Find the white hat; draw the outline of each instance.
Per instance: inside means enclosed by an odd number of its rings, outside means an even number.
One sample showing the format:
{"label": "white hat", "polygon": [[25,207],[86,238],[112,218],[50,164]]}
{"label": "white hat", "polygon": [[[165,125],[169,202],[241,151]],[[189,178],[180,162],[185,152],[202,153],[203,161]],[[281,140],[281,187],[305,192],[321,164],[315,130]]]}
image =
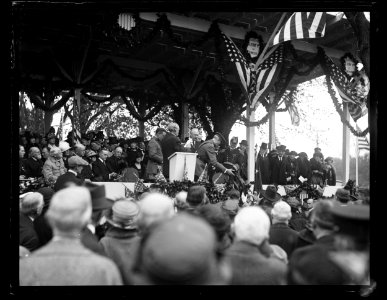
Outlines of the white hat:
{"label": "white hat", "polygon": [[64,141],[60,141],[59,143],[59,147],[62,153],[63,152],[64,152],[70,149],[71,148],[68,143]]}

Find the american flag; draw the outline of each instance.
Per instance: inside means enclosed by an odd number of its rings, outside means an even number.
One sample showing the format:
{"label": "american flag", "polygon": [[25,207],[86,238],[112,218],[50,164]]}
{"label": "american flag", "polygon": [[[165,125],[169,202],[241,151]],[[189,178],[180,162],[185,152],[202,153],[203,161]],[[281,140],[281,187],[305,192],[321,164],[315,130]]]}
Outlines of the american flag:
{"label": "american flag", "polygon": [[142,179],[138,179],[136,183],[135,182],[134,191],[136,193],[141,193],[148,189],[143,182],[143,180]]}
{"label": "american flag", "polygon": [[326,21],[326,12],[296,12],[292,14],[292,15],[281,28],[274,38],[268,46],[270,47],[275,45],[286,41],[298,39],[313,38],[323,37],[325,33]]}
{"label": "american flag", "polygon": [[368,141],[366,137],[357,137],[358,149],[358,150],[362,150],[362,149],[366,150],[370,150],[370,147]]}
{"label": "american flag", "polygon": [[254,109],[259,100],[263,99],[270,91],[272,86],[276,80],[280,71],[280,64],[283,59],[283,49],[282,45],[275,51],[263,62],[259,65],[256,71],[251,71],[250,67],[247,64],[246,60],[232,40],[223,33],[221,34],[224,40],[229,58],[232,63],[234,63],[236,69],[239,76],[242,87],[249,96],[249,105]]}
{"label": "american flag", "polygon": [[[354,121],[358,123],[361,119],[368,120],[368,110],[366,106],[366,95],[364,98],[364,94],[358,92],[357,88],[354,88],[353,83],[349,80],[347,78],[341,69],[324,53],[325,58],[325,62],[326,70],[333,81],[340,96],[344,102],[348,103],[349,112]],[[365,130],[362,127],[361,130]]]}
{"label": "american flag", "polygon": [[125,189],[125,198],[135,198],[135,194],[125,185],[123,183],[123,185]]}
{"label": "american flag", "polygon": [[[365,135],[367,136],[362,137],[357,137],[357,149],[358,151],[364,149],[369,151],[370,149],[369,141],[368,138],[369,134]],[[360,130],[358,126],[357,125],[357,130]]]}
{"label": "american flag", "polygon": [[250,92],[250,108],[255,109],[260,100],[265,98],[271,90],[278,77],[279,73],[280,73],[283,60],[283,45],[281,44],[271,55],[260,64],[255,72],[252,72],[256,78],[256,79],[252,81]]}
{"label": "american flag", "polygon": [[241,53],[232,40],[223,33],[221,33],[221,35],[224,41],[230,61],[233,62],[237,70],[238,74],[240,78],[240,81],[245,92],[248,93],[249,89],[250,81],[250,69],[247,65],[246,59],[245,58]]}

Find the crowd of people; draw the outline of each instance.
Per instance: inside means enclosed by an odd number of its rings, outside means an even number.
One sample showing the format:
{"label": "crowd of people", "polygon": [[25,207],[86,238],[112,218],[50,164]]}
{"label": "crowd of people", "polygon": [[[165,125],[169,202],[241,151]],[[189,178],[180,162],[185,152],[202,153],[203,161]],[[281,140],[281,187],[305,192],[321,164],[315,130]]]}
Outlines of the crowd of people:
{"label": "crowd of people", "polygon": [[[370,282],[369,267],[369,194],[363,193],[356,199],[347,188],[339,188],[332,199],[302,199],[298,197],[282,196],[278,193],[278,184],[298,183],[303,178],[315,184],[336,184],[331,158],[325,159],[317,147],[311,161],[306,154],[289,151],[283,145],[269,152],[264,142],[256,155],[256,181],[268,185],[265,191],[261,187],[247,197],[241,189],[228,190],[226,198],[209,204],[206,188],[199,184],[178,192],[172,199],[154,180],[160,173],[169,178],[168,157],[176,151],[194,152],[198,154],[195,169],[195,181],[208,170],[207,180],[212,181],[218,174],[247,180],[247,142],[232,138],[229,147],[221,148],[226,142],[221,133],[215,133],[213,137],[203,141],[197,128],[191,130],[189,139],[182,143],[178,137],[179,126],[171,122],[166,129],[158,128],[151,140],[105,138],[102,132],[82,135],[81,143],[75,143],[70,132],[67,141],[59,141],[51,130],[44,139],[35,135],[24,134],[20,140],[20,179],[43,176],[46,186],[20,195],[19,241],[20,257],[20,285],[123,285],[182,284],[198,285],[217,284],[229,285],[340,284],[366,284]],[[92,181],[137,181],[140,177],[153,182],[148,192],[136,192],[132,197],[112,200],[106,197],[104,185],[97,185]]]}
{"label": "crowd of people", "polygon": [[324,285],[369,284],[369,206],[364,195],[354,202],[347,189],[339,189],[332,199],[307,199],[305,208],[297,197],[280,197],[274,185],[261,192],[254,204],[243,201],[238,190],[227,191],[227,199],[213,204],[209,202],[204,185],[193,185],[186,191],[180,191],[172,199],[154,184],[149,191],[127,198],[112,200],[106,197],[104,185],[87,182],[73,183],[55,192],[50,186],[20,196],[20,255],[19,278],[21,286],[54,285],[158,285],[163,284],[198,285]]}
{"label": "crowd of people", "polygon": [[[190,137],[183,143],[179,138],[179,125],[171,122],[166,129],[162,128],[157,129],[154,137],[147,141],[140,137],[128,139],[118,139],[114,137],[105,137],[102,131],[83,133],[80,142],[76,142],[71,131],[65,141],[59,141],[53,128],[44,137],[26,132],[20,136],[19,150],[20,166],[19,173],[22,179],[43,177],[45,183],[49,186],[54,186],[58,178],[63,175],[67,178],[73,178],[66,175],[69,171],[80,180],[136,182],[139,178],[150,182],[155,181],[156,175],[160,173],[167,179],[169,178],[169,162],[168,157],[175,152],[197,152],[197,159],[195,167],[195,182],[202,174],[204,169],[208,169],[208,176],[207,180],[211,182],[218,181],[220,175],[238,177],[243,183],[247,183],[247,141],[243,140],[238,144],[238,137],[231,138],[229,145],[220,133],[216,133],[204,142],[198,129],[194,127],[190,133]],[[332,157],[324,158],[320,148],[315,148],[315,152],[310,160],[305,152],[297,153],[288,149],[283,144],[269,152],[267,143],[262,143],[255,155],[255,168],[254,189],[258,191],[265,185],[272,184],[277,185],[300,184],[305,180],[322,187],[326,185],[336,185],[336,176]],[[77,156],[79,159],[69,159]]]}

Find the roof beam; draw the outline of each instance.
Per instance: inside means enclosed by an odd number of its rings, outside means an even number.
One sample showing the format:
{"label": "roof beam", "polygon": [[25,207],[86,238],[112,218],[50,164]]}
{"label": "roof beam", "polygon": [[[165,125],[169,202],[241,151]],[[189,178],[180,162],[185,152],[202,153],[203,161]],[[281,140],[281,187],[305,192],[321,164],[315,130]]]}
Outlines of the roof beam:
{"label": "roof beam", "polygon": [[[211,22],[196,18],[191,18],[179,15],[169,13],[165,13],[170,21],[172,26],[193,30],[201,32],[208,32]],[[241,40],[244,40],[247,31],[243,28],[229,25],[219,24],[219,28],[229,37]],[[299,40],[293,40],[292,43],[296,50],[312,53],[317,53],[317,47],[316,45]],[[340,58],[345,52],[332,48],[322,47],[325,51],[328,56],[336,58]],[[143,12],[139,15],[141,19],[153,22],[157,21],[158,17],[156,13],[148,12]],[[266,42],[270,35],[264,33],[260,33],[262,37]]]}

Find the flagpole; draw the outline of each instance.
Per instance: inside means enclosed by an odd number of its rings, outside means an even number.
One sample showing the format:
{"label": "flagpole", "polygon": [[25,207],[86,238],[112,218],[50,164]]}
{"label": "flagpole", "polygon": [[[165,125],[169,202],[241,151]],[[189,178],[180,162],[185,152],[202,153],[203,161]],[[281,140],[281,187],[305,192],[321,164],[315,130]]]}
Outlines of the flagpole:
{"label": "flagpole", "polygon": [[[287,13],[288,12],[284,12],[281,17],[268,41],[265,46],[265,47],[258,58],[258,59],[255,65],[254,69],[257,70],[258,66],[260,65],[263,60],[264,55],[267,50],[268,46],[274,38],[277,33],[277,32],[285,17]],[[276,48],[275,46],[274,48]]]}
{"label": "flagpole", "polygon": [[358,137],[356,137],[356,178],[355,176],[356,181],[356,185],[359,186],[358,175],[358,160],[359,152]]}

